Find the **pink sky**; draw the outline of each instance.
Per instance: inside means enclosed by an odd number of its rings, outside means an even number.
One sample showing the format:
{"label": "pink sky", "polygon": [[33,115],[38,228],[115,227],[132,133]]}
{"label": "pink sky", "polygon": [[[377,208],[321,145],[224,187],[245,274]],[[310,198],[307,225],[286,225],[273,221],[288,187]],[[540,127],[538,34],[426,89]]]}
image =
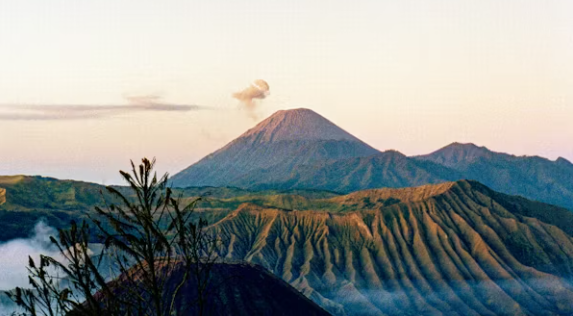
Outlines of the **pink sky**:
{"label": "pink sky", "polygon": [[[37,174],[109,183],[118,182],[117,170],[128,167],[128,160],[155,155],[161,170],[175,173],[220,147],[278,109],[309,107],[378,149],[395,149],[410,155],[427,153],[455,141],[476,143],[497,151],[573,160],[573,5],[571,1],[488,0],[471,2],[451,0],[419,1],[332,1],[276,2],[249,0],[242,2],[173,0],[167,4],[150,0],[100,1],[42,0],[10,0],[0,2],[0,102],[0,161],[0,174]],[[14,120],[28,111],[5,105],[126,105],[125,96],[160,96],[160,102],[178,105],[199,105],[209,109],[182,111],[130,111],[72,119]],[[271,93],[261,104],[255,120],[242,110],[231,95],[259,77],[269,82]]]}

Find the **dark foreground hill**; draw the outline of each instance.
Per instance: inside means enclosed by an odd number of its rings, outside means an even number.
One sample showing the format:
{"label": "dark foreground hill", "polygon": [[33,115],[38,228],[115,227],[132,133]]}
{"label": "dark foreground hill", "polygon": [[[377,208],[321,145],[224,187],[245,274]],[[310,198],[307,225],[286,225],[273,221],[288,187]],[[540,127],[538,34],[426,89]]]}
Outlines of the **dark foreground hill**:
{"label": "dark foreground hill", "polygon": [[225,237],[226,242],[222,256],[257,263],[269,269],[332,313],[339,315],[571,315],[573,311],[573,288],[571,282],[573,271],[573,214],[567,210],[494,192],[477,182],[461,181],[417,188],[369,190],[330,199],[362,210],[335,214],[318,210],[303,211],[267,208],[245,204],[212,227],[213,231]]}
{"label": "dark foreground hill", "polygon": [[[215,264],[211,269],[209,284],[206,289],[204,315],[271,316],[307,315],[312,316],[326,316],[330,314],[284,281],[270,273],[265,269],[259,266],[242,262],[225,262]],[[199,315],[197,300],[197,286],[195,277],[191,277],[179,290],[179,294],[175,300],[175,309],[178,315]],[[167,274],[165,288],[174,289],[178,287],[184,277],[185,270],[180,262]],[[120,295],[125,291],[134,291],[133,286],[126,290],[121,282],[117,282],[111,285],[116,295]],[[165,299],[171,301],[172,292],[168,291]],[[145,291],[139,294],[145,296]],[[134,276],[137,278],[137,271]]]}

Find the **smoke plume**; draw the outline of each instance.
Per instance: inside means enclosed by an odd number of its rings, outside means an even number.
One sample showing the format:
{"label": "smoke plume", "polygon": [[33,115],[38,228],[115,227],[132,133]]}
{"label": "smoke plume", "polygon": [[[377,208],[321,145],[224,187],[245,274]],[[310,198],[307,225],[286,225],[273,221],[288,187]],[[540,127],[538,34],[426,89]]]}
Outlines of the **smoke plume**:
{"label": "smoke plume", "polygon": [[255,111],[257,105],[256,100],[260,100],[264,99],[269,95],[270,91],[270,87],[267,82],[261,79],[258,79],[253,82],[246,88],[241,91],[237,92],[233,94],[233,98],[239,100],[244,109],[247,110],[250,116],[255,117]]}

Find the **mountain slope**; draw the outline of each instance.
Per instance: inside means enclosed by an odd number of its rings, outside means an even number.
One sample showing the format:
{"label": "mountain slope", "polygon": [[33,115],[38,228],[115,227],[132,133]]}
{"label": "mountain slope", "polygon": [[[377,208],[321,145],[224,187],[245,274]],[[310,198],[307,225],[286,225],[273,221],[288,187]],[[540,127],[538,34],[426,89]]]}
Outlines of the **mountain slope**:
{"label": "mountain slope", "polygon": [[573,214],[567,210],[494,192],[478,183],[468,181],[405,189],[366,190],[331,200],[356,205],[357,210],[362,201],[383,201],[391,198],[399,202],[387,206],[370,203],[366,210],[336,214],[320,211],[287,211],[245,204],[211,228],[223,237],[225,245],[222,255],[227,258],[242,259],[263,265],[334,314],[367,315],[566,315],[573,313],[573,288],[570,282],[573,272]]}
{"label": "mountain slope", "polygon": [[[330,190],[340,192],[350,192],[365,189],[387,187],[405,187],[449,181],[461,179],[461,175],[452,170],[433,163],[411,159],[396,151],[386,151],[372,156],[343,159],[291,166],[276,166],[271,168],[255,170],[243,177],[235,180],[234,185],[256,189],[309,189]],[[283,176],[288,173],[288,177]]]}
{"label": "mountain slope", "polygon": [[5,208],[17,207],[24,208],[34,208],[75,210],[89,208],[101,201],[100,190],[104,188],[102,185],[84,182],[68,180],[61,180],[53,178],[36,176],[0,176],[0,188],[5,190]]}
{"label": "mountain slope", "polygon": [[[176,186],[182,187],[193,186],[225,186],[234,185],[236,179],[244,177],[254,170],[263,169],[279,166],[284,170],[300,165],[323,161],[335,160],[356,157],[369,156],[379,152],[309,109],[297,109],[277,112],[227,145],[172,177],[172,183]],[[284,178],[289,176],[285,173]]]}
{"label": "mountain slope", "polygon": [[437,163],[451,168],[460,169],[480,159],[492,159],[496,154],[499,155],[510,156],[506,154],[495,153],[484,147],[480,147],[472,143],[464,144],[455,142],[428,155],[418,156],[419,158]]}
{"label": "mountain slope", "polygon": [[251,140],[251,142],[261,144],[271,142],[294,140],[338,140],[362,143],[361,141],[310,109],[299,108],[291,110],[282,110],[278,111],[262,122],[239,137]]}
{"label": "mountain slope", "polygon": [[[242,262],[221,262],[213,265],[210,272],[208,286],[204,290],[206,307],[202,315],[280,315],[284,316],[293,315],[326,316],[331,315],[285,282],[259,266]],[[174,304],[177,315],[200,315],[196,301],[197,296],[197,282],[195,277],[190,277],[181,287],[180,283],[186,273],[182,263],[177,263],[167,274],[165,282],[165,288],[170,289],[180,288]],[[125,289],[125,283],[113,281],[110,286],[118,296],[124,291],[133,291],[133,288]],[[166,300],[171,300],[172,290],[166,293]],[[140,271],[135,271],[135,279],[140,278]],[[146,297],[147,293],[141,290],[139,295]]]}
{"label": "mountain slope", "polygon": [[[27,238],[37,223],[42,220],[47,224],[57,229],[68,227],[72,219],[78,222],[87,219],[86,215],[93,211],[96,206],[104,207],[104,199],[101,194],[103,193],[108,204],[118,201],[108,194],[104,186],[92,183],[33,176],[0,176],[0,243],[9,240],[20,238]],[[337,193],[316,190],[252,191],[229,187],[191,187],[183,189],[173,189],[174,196],[180,196],[185,202],[190,202],[197,197],[202,196],[203,202],[199,212],[194,213],[193,217],[203,216],[210,222],[216,222],[245,201],[256,202],[263,204],[281,205],[292,199],[319,199],[337,196]],[[131,189],[127,187],[113,186],[127,197],[133,196]],[[203,213],[204,208],[209,211]]]}
{"label": "mountain slope", "polygon": [[68,227],[71,220],[80,221],[86,218],[86,214],[91,211],[95,205],[101,205],[102,200],[100,192],[104,187],[98,184],[34,176],[0,176],[0,242],[18,238],[27,238],[35,225],[41,221],[57,229]]}
{"label": "mountain slope", "polygon": [[494,152],[484,147],[479,147],[473,144],[464,144],[454,143],[428,155],[415,157],[417,159],[437,163],[455,170],[465,179],[472,179],[480,182],[495,190],[510,194],[515,194],[548,203],[560,205],[573,210],[573,164],[563,158],[553,161],[539,157],[515,156],[507,154]]}
{"label": "mountain slope", "polygon": [[467,179],[477,180],[501,192],[518,195],[548,203],[563,206],[573,210],[573,164],[563,158],[553,161],[539,157],[520,157],[496,152],[471,144],[454,143],[428,155],[407,157],[395,151],[379,152],[338,127],[313,111],[306,109],[298,109],[277,112],[227,145],[172,177],[172,185],[179,187],[202,186],[231,186],[252,190],[275,190],[308,189],[331,190],[343,193],[372,188],[391,187],[405,187]]}

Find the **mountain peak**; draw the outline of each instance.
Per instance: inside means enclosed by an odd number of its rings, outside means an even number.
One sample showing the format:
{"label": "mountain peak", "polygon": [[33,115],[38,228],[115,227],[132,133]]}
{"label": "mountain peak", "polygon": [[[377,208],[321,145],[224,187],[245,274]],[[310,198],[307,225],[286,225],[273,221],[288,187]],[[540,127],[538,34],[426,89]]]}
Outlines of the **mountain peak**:
{"label": "mountain peak", "polygon": [[292,115],[296,114],[303,115],[320,115],[318,114],[312,110],[307,108],[295,108],[297,109],[279,110],[272,115],[270,116],[287,115]]}
{"label": "mountain peak", "polygon": [[454,142],[446,146],[439,150],[449,149],[454,150],[452,149],[459,150],[470,150],[489,151],[490,150],[483,146],[479,146],[473,143],[466,143]]}
{"label": "mountain peak", "polygon": [[463,143],[455,142],[427,155],[419,156],[420,159],[428,160],[450,167],[456,166],[460,164],[467,164],[482,158],[492,156],[494,153],[487,148],[482,146],[478,146],[472,143]]}
{"label": "mountain peak", "polygon": [[476,158],[481,157],[488,156],[493,153],[492,151],[487,148],[483,146],[479,146],[473,143],[464,143],[454,142],[434,152],[433,154],[441,153],[443,155],[452,155],[463,156],[467,159],[468,158]]}
{"label": "mountain peak", "polygon": [[556,161],[557,164],[565,166],[573,166],[573,163],[572,163],[568,160],[562,157],[558,157],[558,159]]}
{"label": "mountain peak", "polygon": [[342,129],[330,121],[310,109],[300,109],[278,111],[220,149],[180,172],[171,178],[173,184],[180,187],[195,186],[235,186],[244,188],[253,187],[255,183],[264,181],[284,182],[291,178],[294,168],[332,161],[361,157],[369,157],[379,152]]}
{"label": "mountain peak", "polygon": [[258,142],[273,142],[287,140],[341,140],[361,142],[361,141],[322,116],[312,110],[303,108],[288,110],[282,110],[278,111],[239,137],[239,139],[250,138]]}

